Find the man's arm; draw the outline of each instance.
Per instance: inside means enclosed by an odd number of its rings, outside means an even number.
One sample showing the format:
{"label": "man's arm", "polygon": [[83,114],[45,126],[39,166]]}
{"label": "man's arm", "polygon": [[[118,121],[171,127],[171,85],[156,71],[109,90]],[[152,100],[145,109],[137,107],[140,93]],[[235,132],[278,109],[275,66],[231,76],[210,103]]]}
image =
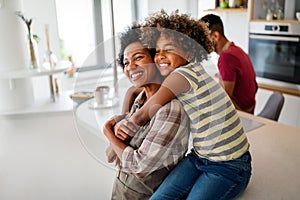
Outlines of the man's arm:
{"label": "man's arm", "polygon": [[235,90],[236,81],[238,74],[238,70],[240,63],[239,59],[238,59],[234,56],[228,53],[222,53],[219,58],[218,64],[219,74],[219,82],[220,84],[224,89],[230,98],[237,109],[240,109],[238,105],[237,107],[236,101],[235,103],[233,99],[234,88]]}
{"label": "man's arm", "polygon": [[233,81],[224,81],[220,79],[219,81],[221,85],[224,89],[230,98],[236,109],[241,110],[241,109],[236,103],[233,99],[232,96],[233,96],[233,92],[235,87],[235,83],[237,82]]}
{"label": "man's arm", "polygon": [[220,84],[224,89],[230,98],[233,96],[233,92],[235,87],[235,81],[224,81],[221,79],[219,79],[219,82]]}

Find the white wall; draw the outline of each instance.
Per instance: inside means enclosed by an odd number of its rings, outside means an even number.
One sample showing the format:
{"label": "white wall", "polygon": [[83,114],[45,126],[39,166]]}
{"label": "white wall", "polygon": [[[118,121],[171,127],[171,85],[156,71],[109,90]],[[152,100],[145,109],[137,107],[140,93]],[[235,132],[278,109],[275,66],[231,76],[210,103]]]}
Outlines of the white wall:
{"label": "white wall", "polygon": [[[50,47],[52,52],[60,59],[60,47],[57,21],[55,0],[23,0],[23,9],[25,16],[33,18],[32,27],[32,33],[37,35],[41,38],[38,44],[39,56],[39,60],[41,65],[43,63],[43,59],[47,50],[46,40],[45,25],[48,24],[49,28],[49,33]],[[49,96],[50,99],[49,79],[48,76],[41,76],[32,78],[35,99],[42,97]]]}
{"label": "white wall", "polygon": [[162,9],[164,9],[168,12],[174,11],[178,9],[180,13],[187,13],[192,15],[192,17],[196,17],[197,15],[197,1],[193,0],[184,0],[186,1],[178,0],[172,0],[172,4],[168,1],[154,0],[150,0],[152,1],[148,1],[148,13],[151,13],[156,12]]}
{"label": "white wall", "polygon": [[168,1],[154,0],[141,0],[141,2],[138,2],[138,17],[139,19],[143,19],[149,15],[147,14],[151,14],[159,11],[163,9],[169,13],[178,9],[180,13],[186,13],[191,15],[191,16],[196,18],[198,15],[198,0],[183,0],[185,1],[179,0],[172,0],[172,2]]}
{"label": "white wall", "polygon": [[246,12],[222,12],[224,13],[219,13],[224,24],[225,34],[228,39],[228,40],[232,41],[237,45],[243,49],[247,54],[248,52],[248,34],[249,30],[248,13]]}
{"label": "white wall", "polygon": [[243,49],[247,54],[248,52],[248,38],[249,26],[248,13],[246,12],[219,12],[205,11],[199,13],[199,18],[200,18],[209,13],[212,13],[217,15],[221,17],[224,27],[225,35],[228,39],[228,40],[232,41],[237,45]]}

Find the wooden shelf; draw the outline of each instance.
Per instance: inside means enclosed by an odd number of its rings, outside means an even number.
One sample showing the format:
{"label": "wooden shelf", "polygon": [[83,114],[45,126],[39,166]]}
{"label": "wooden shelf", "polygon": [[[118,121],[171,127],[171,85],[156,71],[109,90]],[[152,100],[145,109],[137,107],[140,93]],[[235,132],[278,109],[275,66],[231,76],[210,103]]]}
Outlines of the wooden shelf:
{"label": "wooden shelf", "polygon": [[32,69],[26,68],[8,71],[1,72],[0,75],[0,79],[15,79],[31,77],[37,76],[52,75],[50,74],[60,73],[64,71],[70,67],[71,65],[72,64],[68,61],[62,61],[58,63],[58,65],[53,69],[47,69],[43,67],[42,66],[36,69]]}
{"label": "wooden shelf", "polygon": [[265,22],[274,23],[285,23],[296,24],[300,24],[300,21],[294,20],[271,20],[257,19],[253,19],[249,21],[252,22],[263,22],[267,23]]}
{"label": "wooden shelf", "polygon": [[206,11],[221,12],[246,12],[249,10],[246,8],[216,8],[214,9],[209,9]]}

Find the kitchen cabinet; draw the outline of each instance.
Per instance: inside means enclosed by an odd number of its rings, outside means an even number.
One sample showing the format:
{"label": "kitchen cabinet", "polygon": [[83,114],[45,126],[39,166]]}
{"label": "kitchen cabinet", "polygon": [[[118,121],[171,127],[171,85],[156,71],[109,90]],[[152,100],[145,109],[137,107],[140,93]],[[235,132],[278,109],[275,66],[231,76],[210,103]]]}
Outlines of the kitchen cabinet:
{"label": "kitchen cabinet", "polygon": [[[278,122],[300,128],[300,97],[295,96],[286,94],[284,94],[285,100]],[[259,88],[257,93],[256,96],[256,100],[255,115],[259,113],[263,108],[267,100],[273,92],[274,91]]]}
{"label": "kitchen cabinet", "polygon": [[284,105],[280,118],[279,117],[279,122],[280,122],[294,126],[300,128],[300,98],[298,97],[285,94],[284,93],[285,101]]}
{"label": "kitchen cabinet", "polygon": [[105,166],[95,160],[84,148],[78,135],[78,131],[74,125],[74,116],[72,110],[68,112],[54,112],[50,110],[46,113],[33,114],[24,115],[24,117],[10,117],[0,118],[1,129],[0,138],[1,171],[0,186],[0,200],[19,200],[23,199],[38,200],[45,199],[52,200],[74,200],[111,199],[111,193],[116,170]]}
{"label": "kitchen cabinet", "polygon": [[[279,22],[296,23],[300,23],[296,20],[295,13],[300,10],[300,1],[292,0],[250,0],[248,5],[250,17],[250,21],[266,21],[270,22],[270,21]],[[273,12],[280,10],[281,10],[283,15],[282,19],[269,19],[267,20],[268,9],[270,11],[268,12]],[[275,17],[276,18],[277,18],[277,13],[279,12],[276,12]]]}
{"label": "kitchen cabinet", "polygon": [[[255,69],[258,83],[260,88],[257,95],[257,110],[261,105],[261,101],[265,102],[269,95],[274,91],[278,91],[284,93],[285,98],[285,102],[279,121],[294,126],[299,127],[300,103],[300,92],[298,64],[299,60],[297,55],[299,54],[299,30],[300,21],[295,20],[295,12],[300,10],[300,1],[292,0],[251,0],[248,7],[250,24],[249,29],[249,54]],[[284,18],[279,20],[277,19],[266,20],[266,14],[267,10],[273,7],[275,10],[276,2],[284,12]],[[291,57],[295,58],[291,63],[289,59],[286,59]],[[282,51],[277,51],[279,49]]]}

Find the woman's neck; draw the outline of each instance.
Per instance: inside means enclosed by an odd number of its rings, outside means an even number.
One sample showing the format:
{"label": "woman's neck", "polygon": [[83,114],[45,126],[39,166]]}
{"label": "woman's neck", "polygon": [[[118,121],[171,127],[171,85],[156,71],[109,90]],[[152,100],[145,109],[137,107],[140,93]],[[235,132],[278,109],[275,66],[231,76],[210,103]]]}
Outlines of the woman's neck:
{"label": "woman's neck", "polygon": [[144,86],[144,88],[146,95],[147,99],[148,99],[155,94],[160,87],[161,85],[161,83],[151,83],[151,84]]}

